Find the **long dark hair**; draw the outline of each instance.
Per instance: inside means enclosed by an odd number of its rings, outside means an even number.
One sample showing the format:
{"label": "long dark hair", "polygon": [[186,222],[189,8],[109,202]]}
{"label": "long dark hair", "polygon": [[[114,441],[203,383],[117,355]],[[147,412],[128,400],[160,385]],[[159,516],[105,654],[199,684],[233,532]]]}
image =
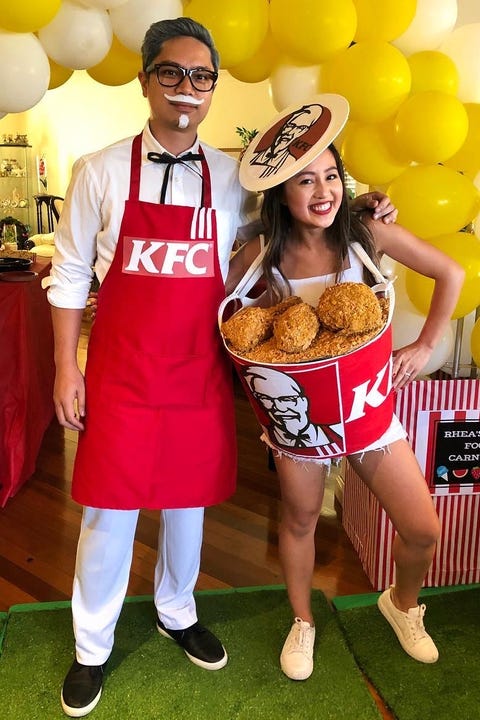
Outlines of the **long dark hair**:
{"label": "long dark hair", "polygon": [[[265,191],[261,212],[261,216],[265,237],[268,244],[263,263],[263,269],[267,285],[271,289],[272,301],[277,302],[287,296],[292,294],[290,284],[280,268],[283,256],[292,228],[292,218],[289,210],[283,201],[283,183]],[[345,259],[348,254],[348,248],[351,242],[358,241],[378,267],[379,262],[372,236],[369,230],[349,207],[349,200],[346,189],[345,176],[342,160],[335,146],[331,144],[328,148],[333,154],[343,187],[343,193],[340,206],[332,225],[326,229],[327,241],[335,252],[336,259],[334,272],[339,276],[343,268]],[[375,281],[370,272],[364,268],[364,281],[371,286]],[[281,280],[274,273],[274,269],[280,274]]]}

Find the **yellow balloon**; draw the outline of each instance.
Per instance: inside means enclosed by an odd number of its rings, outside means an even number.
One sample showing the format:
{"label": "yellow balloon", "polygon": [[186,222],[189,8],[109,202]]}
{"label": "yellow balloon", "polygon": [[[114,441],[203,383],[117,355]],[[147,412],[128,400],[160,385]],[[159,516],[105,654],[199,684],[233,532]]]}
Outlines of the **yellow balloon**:
{"label": "yellow balloon", "polygon": [[[480,306],[480,240],[470,233],[458,232],[439,236],[435,238],[430,238],[428,242],[458,262],[465,269],[465,278],[458,302],[451,317],[455,319],[464,317]],[[409,268],[406,273],[406,290],[411,301],[420,312],[425,315],[428,313],[434,286],[434,281],[419,274]]]}
{"label": "yellow balloon", "polygon": [[235,78],[243,82],[256,83],[268,79],[280,57],[280,52],[273,39],[271,33],[268,33],[262,45],[256,53],[250,58],[235,66],[229,67],[228,72]]}
{"label": "yellow balloon", "polygon": [[457,153],[444,162],[446,165],[475,179],[480,170],[480,104],[474,103],[468,103],[464,105],[469,121],[469,126],[466,138],[463,144]]}
{"label": "yellow balloon", "polygon": [[395,0],[382,0],[381,7],[376,0],[353,0],[357,14],[357,28],[354,41],[359,42],[367,40],[378,40],[389,41],[395,39],[406,31],[415,16],[417,5],[417,0],[403,0],[399,2]]}
{"label": "yellow balloon", "polygon": [[0,22],[1,27],[5,30],[22,33],[34,32],[49,23],[55,16],[60,8],[61,0],[8,0],[2,3]]}
{"label": "yellow balloon", "polygon": [[471,354],[475,364],[480,368],[480,317],[475,323],[472,329],[470,340],[470,346]]}
{"label": "yellow balloon", "polygon": [[412,161],[424,164],[431,164],[444,161],[455,154],[462,146],[467,136],[469,122],[467,112],[463,104],[455,97],[444,92],[432,91],[426,91],[412,95],[402,104],[395,118],[395,132],[397,144],[410,156]]}
{"label": "yellow balloon", "polygon": [[456,65],[450,57],[440,51],[430,50],[425,50],[413,54],[408,57],[408,61],[412,76],[412,83],[411,92],[415,93],[427,91],[438,91],[447,93],[456,96],[458,91],[459,83],[459,74]]}
{"label": "yellow balloon", "polygon": [[87,73],[95,80],[100,83],[110,86],[117,86],[125,84],[136,78],[138,73],[142,67],[142,59],[140,55],[131,51],[121,44],[117,38],[113,36],[112,44],[109,51],[103,60],[99,64],[87,69]]}
{"label": "yellow balloon", "polygon": [[56,63],[50,58],[48,58],[50,66],[50,79],[49,83],[48,90],[51,90],[59,87],[65,83],[69,79],[73,73],[73,69],[67,68]]}
{"label": "yellow balloon", "polygon": [[395,157],[387,143],[381,126],[352,122],[346,129],[341,147],[342,158],[348,173],[359,182],[370,185],[381,185],[390,182],[404,171],[408,164]]}
{"label": "yellow balloon", "polygon": [[330,3],[313,2],[312,0],[297,0],[294,4],[289,0],[270,0],[270,25],[272,33],[277,44],[284,52],[300,63],[307,64],[317,64],[322,63],[333,56],[349,47],[355,35],[357,17],[353,0],[336,0]]}
{"label": "yellow balloon", "polygon": [[188,6],[188,16],[201,23],[209,29],[212,34],[220,56],[221,67],[228,69],[241,63],[253,56],[260,48],[267,34],[269,10],[268,0],[225,0],[221,2],[214,0],[191,0]]}
{"label": "yellow balloon", "polygon": [[398,222],[414,233],[423,238],[430,238],[445,233],[457,232],[469,224],[476,216],[480,208],[480,195],[473,182],[467,177],[449,168],[439,165],[419,166],[408,168],[389,185],[387,192],[393,203],[398,209]]}
{"label": "yellow balloon", "polygon": [[337,93],[345,96],[350,104],[350,115],[352,119],[367,123],[377,123],[393,116],[409,94],[411,82],[411,75],[408,63],[403,54],[391,44],[384,42],[363,42],[352,46],[325,64],[323,84],[325,91]]}

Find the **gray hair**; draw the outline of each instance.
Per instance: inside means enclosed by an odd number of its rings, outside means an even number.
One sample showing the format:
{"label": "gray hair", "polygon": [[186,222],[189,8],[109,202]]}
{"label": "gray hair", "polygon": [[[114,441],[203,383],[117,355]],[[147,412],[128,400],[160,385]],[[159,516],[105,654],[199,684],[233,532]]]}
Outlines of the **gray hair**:
{"label": "gray hair", "polygon": [[212,62],[215,71],[219,70],[219,55],[210,32],[201,24],[188,17],[180,17],[175,19],[167,19],[153,23],[147,31],[145,35],[141,50],[142,54],[143,70],[145,71],[159,53],[164,43],[169,40],[178,37],[191,37],[203,43],[209,48]]}

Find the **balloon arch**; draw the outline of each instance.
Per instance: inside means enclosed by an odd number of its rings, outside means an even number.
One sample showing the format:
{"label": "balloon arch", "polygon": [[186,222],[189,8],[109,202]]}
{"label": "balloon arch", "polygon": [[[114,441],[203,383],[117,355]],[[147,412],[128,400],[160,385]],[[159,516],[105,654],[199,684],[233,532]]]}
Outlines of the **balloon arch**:
{"label": "balloon arch", "polygon": [[[380,10],[374,0],[337,0],[331,4],[300,0],[277,0],[132,0],[17,0],[2,9],[0,36],[0,117],[32,108],[48,91],[66,83],[75,70],[84,69],[98,83],[114,86],[130,82],[139,71],[141,42],[148,25],[158,20],[186,15],[199,21],[211,30],[221,57],[221,67],[242,83],[268,82],[273,105],[279,110],[316,92],[336,92],[344,95],[350,102],[351,116],[338,142],[347,171],[355,180],[388,192],[399,211],[399,222],[456,259],[466,270],[466,281],[452,319],[458,322],[471,315],[480,305],[480,64],[478,60],[480,21],[457,26],[458,0],[383,0]],[[397,276],[397,296],[401,297],[393,325],[398,345],[408,341],[406,334],[417,332],[430,300],[433,282],[390,264],[387,270]],[[439,369],[452,352],[454,329],[441,342],[425,371]],[[470,329],[469,350],[477,366],[480,362],[480,320]]]}

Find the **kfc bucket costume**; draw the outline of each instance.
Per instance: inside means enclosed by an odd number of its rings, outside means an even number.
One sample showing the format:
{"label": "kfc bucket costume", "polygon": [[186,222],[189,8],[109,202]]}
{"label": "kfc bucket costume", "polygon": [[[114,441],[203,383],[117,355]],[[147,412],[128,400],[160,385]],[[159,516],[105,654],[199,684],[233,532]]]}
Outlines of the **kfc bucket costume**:
{"label": "kfc bucket costume", "polygon": [[[385,279],[358,243],[351,243],[345,266],[338,280],[332,275],[290,281],[293,294],[315,307],[324,290],[336,282],[363,282],[363,266],[367,266],[378,284],[374,290],[384,293],[389,299],[389,316],[384,328],[369,342],[340,356],[313,361],[284,364],[254,362],[228,349],[254,411],[262,427],[264,440],[277,452],[302,461],[329,463],[332,459],[386,446],[397,439],[405,437],[405,432],[393,414],[393,400],[391,378],[392,352],[391,321],[394,305],[393,287]],[[329,146],[341,130],[348,116],[348,104],[342,96],[327,94],[316,96],[299,107],[295,105],[284,110],[251,142],[241,161],[240,182],[249,190],[261,191],[280,184],[301,171]],[[261,276],[261,262],[265,250],[256,259],[231,296],[222,303],[219,313],[220,326],[225,308],[232,299],[240,299],[243,305],[256,304],[246,295]]]}

